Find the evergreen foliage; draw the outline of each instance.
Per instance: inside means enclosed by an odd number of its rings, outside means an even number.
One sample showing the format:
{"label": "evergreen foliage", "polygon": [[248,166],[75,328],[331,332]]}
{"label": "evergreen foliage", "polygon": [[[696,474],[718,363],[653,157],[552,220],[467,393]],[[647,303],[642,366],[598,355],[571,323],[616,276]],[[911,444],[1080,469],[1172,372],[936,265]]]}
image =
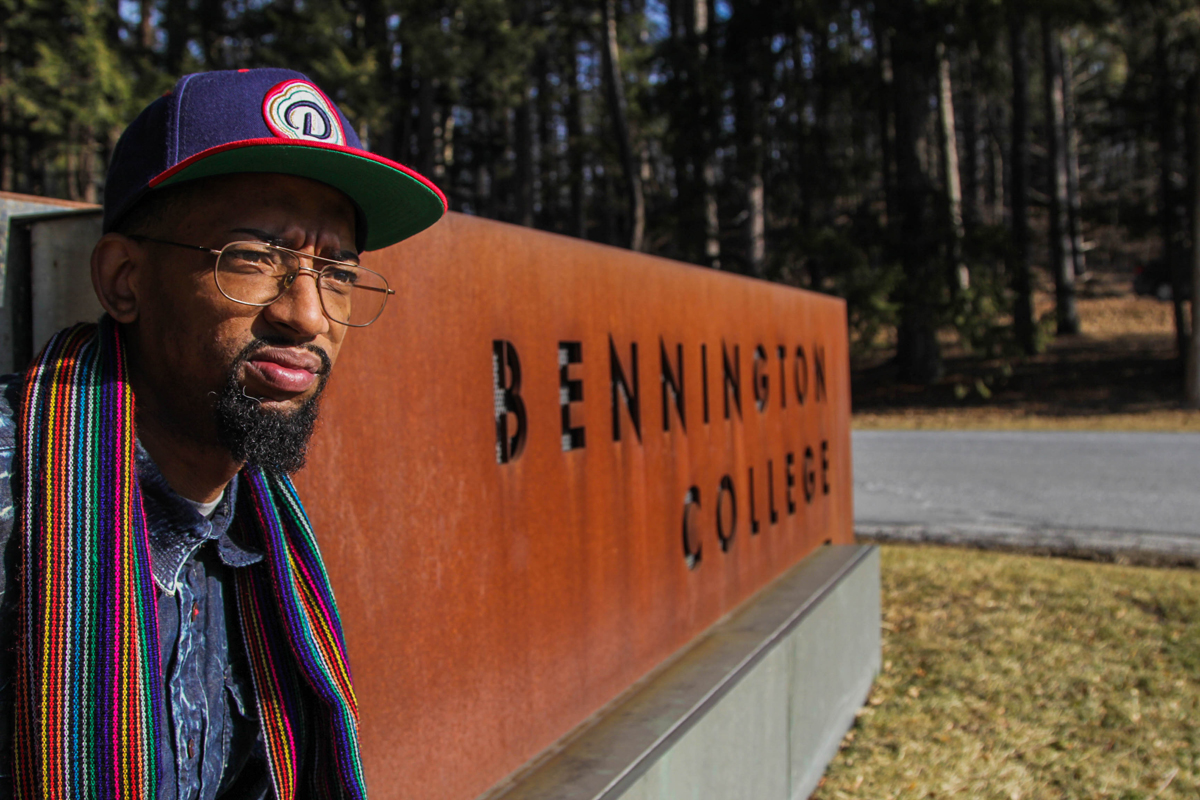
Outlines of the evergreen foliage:
{"label": "evergreen foliage", "polygon": [[[820,290],[844,295],[860,345],[896,330],[902,378],[935,381],[940,371],[939,329],[955,327],[966,345],[989,351],[1033,351],[1047,326],[1021,323],[1032,303],[1024,264],[1058,275],[1060,296],[1087,267],[1087,231],[1104,224],[1134,238],[1162,236],[1180,288],[1189,280],[1195,138],[1187,99],[1200,75],[1200,12],[1185,0],[888,0],[584,0],[0,0],[0,190],[101,200],[105,161],[124,123],[184,72],[282,65],[306,72],[339,102],[370,149],[424,171],[444,189],[454,209]],[[1014,137],[1014,90],[1023,87],[1028,143]],[[1028,202],[1014,202],[1013,162],[1028,164]],[[1056,270],[1051,271],[1045,221],[1054,204]],[[1043,89],[1057,73],[1066,102],[1043,102]],[[1181,354],[1188,342],[1182,299],[1179,304]],[[615,70],[604,72],[609,52],[616,53]],[[612,13],[615,43],[604,23]]]}

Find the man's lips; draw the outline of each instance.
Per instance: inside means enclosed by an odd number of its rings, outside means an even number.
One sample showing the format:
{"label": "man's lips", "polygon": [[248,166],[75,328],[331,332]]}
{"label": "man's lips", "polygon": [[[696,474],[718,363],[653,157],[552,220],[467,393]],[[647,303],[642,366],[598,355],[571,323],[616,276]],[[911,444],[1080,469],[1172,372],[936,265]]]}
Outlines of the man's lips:
{"label": "man's lips", "polygon": [[305,350],[286,348],[272,348],[268,347],[255,352],[248,360],[248,365],[265,388],[281,394],[297,394],[308,390],[317,380],[322,370],[322,361],[317,355]]}

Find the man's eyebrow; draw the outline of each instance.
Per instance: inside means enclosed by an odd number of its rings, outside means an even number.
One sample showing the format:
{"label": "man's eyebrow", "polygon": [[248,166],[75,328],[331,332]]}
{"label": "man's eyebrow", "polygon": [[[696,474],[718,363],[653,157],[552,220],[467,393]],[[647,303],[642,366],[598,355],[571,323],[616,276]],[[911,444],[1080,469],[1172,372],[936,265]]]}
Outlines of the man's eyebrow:
{"label": "man's eyebrow", "polygon": [[262,241],[278,246],[284,246],[285,242],[282,238],[271,234],[263,230],[247,228],[236,228],[231,230],[236,233],[244,233],[249,234]]}
{"label": "man's eyebrow", "polygon": [[[276,246],[285,247],[287,242],[280,237],[258,229],[244,228],[231,229],[233,232],[249,234],[260,240]],[[334,260],[353,263],[357,263],[359,259],[359,253],[354,250],[340,250],[334,252],[331,257]]]}

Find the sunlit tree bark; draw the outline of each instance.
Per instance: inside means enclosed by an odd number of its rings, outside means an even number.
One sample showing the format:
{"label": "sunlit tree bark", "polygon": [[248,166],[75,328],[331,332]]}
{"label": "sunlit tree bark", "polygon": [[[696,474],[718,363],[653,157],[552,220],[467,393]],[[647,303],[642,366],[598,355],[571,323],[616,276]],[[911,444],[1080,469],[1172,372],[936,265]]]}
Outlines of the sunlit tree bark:
{"label": "sunlit tree bark", "polygon": [[1064,36],[1060,33],[1058,38],[1064,94],[1064,145],[1066,153],[1067,179],[1067,203],[1073,268],[1076,279],[1082,279],[1086,272],[1086,260],[1082,232],[1082,208],[1079,181],[1079,157],[1078,132],[1075,109],[1074,71],[1072,61]]}
{"label": "sunlit tree bark", "polygon": [[957,293],[965,292],[970,282],[968,268],[962,258],[962,242],[964,237],[962,192],[960,175],[950,62],[944,43],[939,43],[937,47],[938,61],[938,100],[939,134],[945,203],[947,211],[946,227],[947,231],[947,262],[950,269],[951,289]]}
{"label": "sunlit tree bark", "polygon": [[1009,15],[1010,56],[1012,64],[1012,134],[1010,163],[1012,252],[1009,267],[1014,295],[1013,321],[1015,338],[1022,351],[1031,355],[1038,351],[1033,312],[1032,284],[1029,255],[1028,187],[1029,183],[1029,148],[1028,93],[1029,71],[1025,16],[1021,9],[1011,8]]}
{"label": "sunlit tree bark", "polygon": [[1043,15],[1041,27],[1043,56],[1045,129],[1047,158],[1050,264],[1055,283],[1057,332],[1062,335],[1079,333],[1080,325],[1076,302],[1075,275],[1068,219],[1068,188],[1064,86],[1057,35],[1048,16]]}
{"label": "sunlit tree bark", "polygon": [[896,355],[899,380],[926,385],[940,379],[943,369],[940,347],[937,337],[937,313],[944,282],[934,247],[935,218],[931,212],[933,189],[922,154],[929,146],[925,132],[931,129],[932,107],[930,101],[936,85],[934,50],[915,4],[905,3],[893,10],[891,38],[895,99],[896,216],[893,239],[898,249],[905,277],[902,293]]}
{"label": "sunlit tree bark", "polygon": [[628,247],[633,250],[641,250],[644,244],[645,224],[645,201],[640,171],[640,160],[635,155],[628,115],[627,102],[620,66],[620,52],[618,40],[615,0],[602,0],[605,45],[602,52],[608,103],[625,178],[626,198],[628,210]]}

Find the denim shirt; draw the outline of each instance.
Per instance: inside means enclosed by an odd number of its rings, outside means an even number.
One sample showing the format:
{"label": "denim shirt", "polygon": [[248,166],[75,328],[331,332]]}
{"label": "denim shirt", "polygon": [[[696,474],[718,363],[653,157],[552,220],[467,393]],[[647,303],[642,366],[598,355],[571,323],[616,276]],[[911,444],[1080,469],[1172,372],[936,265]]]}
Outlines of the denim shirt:
{"label": "denim shirt", "polygon": [[[136,448],[137,471],[145,508],[157,602],[159,637],[166,715],[159,742],[158,800],[213,800],[217,798],[266,798],[272,796],[264,743],[257,720],[251,679],[238,624],[233,580],[234,570],[259,561],[263,556],[237,540],[230,528],[237,499],[237,479],[231,482],[214,512],[206,519],[192,504],[174,492],[139,442]],[[14,514],[12,476],[15,442],[13,411],[19,403],[21,384],[19,376],[0,377],[0,800],[12,797],[12,740],[14,725],[16,640],[20,611],[15,572],[19,569],[19,536],[13,536]]]}

